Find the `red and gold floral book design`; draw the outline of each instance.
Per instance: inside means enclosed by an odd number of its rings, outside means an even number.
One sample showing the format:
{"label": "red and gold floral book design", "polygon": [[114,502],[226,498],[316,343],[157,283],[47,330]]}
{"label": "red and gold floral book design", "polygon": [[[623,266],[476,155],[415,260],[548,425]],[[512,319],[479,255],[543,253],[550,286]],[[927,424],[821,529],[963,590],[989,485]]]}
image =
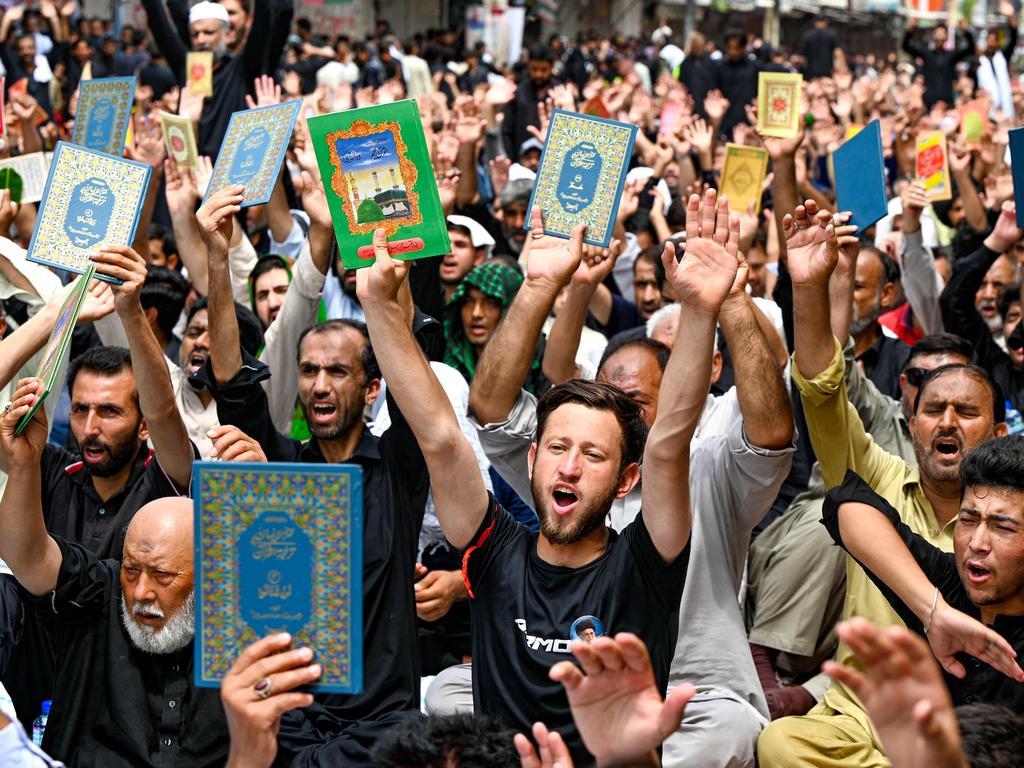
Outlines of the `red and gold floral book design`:
{"label": "red and gold floral book design", "polygon": [[799,123],[801,115],[801,96],[803,81],[802,75],[796,74],[769,72],[760,72],[758,78],[758,130],[762,135],[787,138],[796,136],[799,130]]}

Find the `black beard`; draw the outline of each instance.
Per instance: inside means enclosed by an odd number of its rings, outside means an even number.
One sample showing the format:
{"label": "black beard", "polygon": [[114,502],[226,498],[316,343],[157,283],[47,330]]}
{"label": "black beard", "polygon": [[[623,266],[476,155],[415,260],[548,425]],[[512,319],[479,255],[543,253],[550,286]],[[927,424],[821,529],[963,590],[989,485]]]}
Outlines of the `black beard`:
{"label": "black beard", "polygon": [[530,483],[540,523],[540,532],[552,545],[569,546],[583,540],[600,527],[605,525],[608,513],[616,497],[617,485],[612,487],[605,495],[585,505],[582,509],[582,513],[574,528],[560,528],[552,523],[552,513],[543,505],[544,490],[535,479]]}
{"label": "black beard", "polygon": [[80,452],[84,455],[85,448],[105,448],[108,452],[106,459],[92,466],[86,465],[92,475],[99,477],[110,477],[116,475],[134,460],[139,448],[138,441],[127,441],[111,446],[96,438],[88,438],[79,445]]}

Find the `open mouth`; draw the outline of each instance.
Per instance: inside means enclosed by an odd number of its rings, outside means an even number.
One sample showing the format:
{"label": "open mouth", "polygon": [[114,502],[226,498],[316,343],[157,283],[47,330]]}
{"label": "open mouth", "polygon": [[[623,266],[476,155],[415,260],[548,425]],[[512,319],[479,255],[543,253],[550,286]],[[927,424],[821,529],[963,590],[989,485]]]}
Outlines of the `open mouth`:
{"label": "open mouth", "polygon": [[106,453],[106,449],[100,447],[91,446],[82,448],[82,458],[88,463],[93,464],[102,461]]}
{"label": "open mouth", "polygon": [[986,581],[990,575],[990,571],[977,563],[967,561],[965,569],[969,580],[973,583],[978,583]]}
{"label": "open mouth", "polygon": [[987,318],[994,317],[997,313],[997,307],[994,303],[984,302],[978,306],[978,310],[981,315]]}
{"label": "open mouth", "polygon": [[198,352],[194,352],[189,355],[187,362],[187,367],[192,370],[196,371],[202,368],[205,364],[208,358],[208,353]]}
{"label": "open mouth", "polygon": [[934,446],[935,451],[940,454],[946,456],[956,456],[960,451],[961,447],[959,441],[954,438],[940,438],[935,441]]}
{"label": "open mouth", "polygon": [[552,494],[554,511],[559,515],[566,515],[572,512],[578,501],[578,497],[575,491],[566,486],[559,486],[554,489]]}
{"label": "open mouth", "polygon": [[319,423],[330,423],[337,412],[337,406],[327,403],[313,403],[310,410],[314,422]]}

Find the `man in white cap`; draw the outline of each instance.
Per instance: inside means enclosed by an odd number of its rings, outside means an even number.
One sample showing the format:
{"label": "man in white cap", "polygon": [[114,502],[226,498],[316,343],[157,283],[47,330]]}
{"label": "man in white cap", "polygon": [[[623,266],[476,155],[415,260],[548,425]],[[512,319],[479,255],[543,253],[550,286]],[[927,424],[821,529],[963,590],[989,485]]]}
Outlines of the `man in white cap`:
{"label": "man in white cap", "polygon": [[245,96],[252,93],[254,79],[264,74],[272,74],[281,55],[286,38],[273,32],[286,15],[290,17],[294,0],[253,0],[252,15],[238,22],[249,28],[243,45],[233,51],[230,44],[244,31],[238,28],[233,36],[229,11],[225,5],[203,0],[190,8],[188,19],[190,41],[188,46],[181,38],[161,0],[141,0],[155,41],[181,86],[187,81],[186,62],[188,50],[213,52],[213,95],[205,99],[199,123],[198,136],[198,154],[216,157],[232,113],[247,108]]}
{"label": "man in white cap", "polygon": [[496,242],[483,226],[470,217],[452,214],[447,217],[447,227],[452,251],[444,257],[439,267],[440,277],[446,303],[463,279],[474,267],[482,263]]}

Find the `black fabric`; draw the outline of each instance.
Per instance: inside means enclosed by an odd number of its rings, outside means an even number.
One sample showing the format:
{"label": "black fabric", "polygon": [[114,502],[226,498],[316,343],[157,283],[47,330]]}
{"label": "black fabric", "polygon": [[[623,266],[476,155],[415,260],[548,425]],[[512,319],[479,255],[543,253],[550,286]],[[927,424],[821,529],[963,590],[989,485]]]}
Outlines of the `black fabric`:
{"label": "black fabric", "polygon": [[[349,462],[363,468],[364,529],[363,540],[363,693],[352,695],[319,695],[311,708],[289,712],[282,721],[279,739],[283,762],[295,765],[363,765],[352,755],[366,753],[352,734],[367,726],[363,721],[380,721],[405,710],[418,710],[420,697],[420,670],[413,585],[418,544],[429,480],[422,452],[395,402],[388,402],[392,425],[379,439],[366,430]],[[258,441],[271,461],[326,462],[315,440],[302,444],[274,430],[265,393],[259,382],[268,375],[267,367],[245,354],[244,365],[232,381],[217,387],[209,363],[193,378],[208,388],[216,399],[220,422],[233,424]]]}
{"label": "black fabric", "polygon": [[55,536],[63,557],[56,592],[37,598],[25,594],[25,601],[53,637],[57,663],[54,694],[43,743],[44,751],[71,766],[200,768],[224,766],[230,739],[218,690],[193,687],[193,644],[174,654],[154,655],[141,652],[131,642],[120,617],[119,561],[99,559],[85,548]]}
{"label": "black fabric", "polygon": [[467,551],[464,572],[471,599],[474,711],[495,716],[519,732],[529,734],[534,721],[541,721],[564,737],[578,766],[594,762],[582,743],[561,684],[550,681],[548,672],[553,663],[574,658],[569,653],[570,627],[578,617],[593,616],[602,621],[604,633],[633,632],[648,646],[659,690],[664,694],[678,630],[678,611],[689,559],[689,544],[670,565],[661,558],[640,515],[619,534],[609,528],[607,549],[598,559],[578,569],[553,566],[543,561],[537,553],[538,538],[492,499],[486,516]]}
{"label": "black fabric", "polygon": [[800,41],[800,52],[806,61],[803,74],[806,79],[811,79],[832,76],[834,63],[834,53],[838,45],[838,40],[835,32],[828,27],[824,28],[812,27],[803,34]]}
{"label": "black fabric", "polygon": [[[237,55],[228,54],[213,70],[213,95],[206,98],[200,118],[198,132],[198,150],[200,155],[216,158],[232,113],[247,108],[245,96],[252,93],[254,79],[263,74],[271,74],[274,69],[268,69],[267,61],[272,61],[275,67],[282,50],[270,51],[273,35],[271,19],[275,9],[272,0],[255,0],[251,17],[251,26],[243,50]],[[141,0],[155,41],[181,86],[186,82],[186,57],[189,50],[160,0]]]}
{"label": "black fabric", "polygon": [[951,278],[940,296],[940,305],[944,325],[947,330],[968,340],[974,345],[978,364],[987,370],[1002,389],[1002,393],[1017,410],[1024,410],[1024,371],[1014,368],[1010,357],[996,342],[988,325],[976,308],[975,297],[989,268],[1001,255],[983,245],[972,254],[957,261]]}
{"label": "black fabric", "polygon": [[883,333],[875,344],[856,358],[863,366],[864,373],[882,394],[897,400],[902,396],[899,386],[899,377],[911,355],[911,347],[899,339],[888,336]]}
{"label": "black fabric", "polygon": [[731,102],[720,127],[720,132],[727,137],[731,137],[734,126],[747,121],[745,108],[757,97],[759,66],[757,62],[746,57],[737,60],[724,58],[715,63],[715,86]]}
{"label": "black fabric", "polygon": [[[847,473],[842,485],[832,489],[824,502],[822,523],[837,544],[845,549],[839,528],[838,507],[844,502],[852,501],[867,504],[882,512],[892,524],[931,583],[938,588],[944,599],[951,607],[981,621],[980,610],[971,603],[958,573],[955,555],[938,549],[903,523],[897,511],[852,470]],[[955,706],[983,703],[1005,706],[1019,713],[1024,711],[1024,686],[972,656],[961,653],[956,656],[966,670],[965,678],[961,680],[943,670],[943,675]],[[999,615],[990,627],[1008,641],[1020,658],[1024,653],[1024,616]],[[910,630],[924,636],[923,622],[885,584],[865,567],[866,572]]]}
{"label": "black fabric", "polygon": [[713,62],[709,57],[702,55],[687,54],[680,66],[679,77],[694,101],[694,110],[701,118],[705,116],[703,102],[709,91],[715,88],[716,79]]}
{"label": "black fabric", "polygon": [[928,110],[938,101],[944,101],[950,108],[955,104],[953,88],[956,65],[970,56],[975,50],[974,37],[968,29],[964,31],[960,45],[950,51],[943,49],[919,47],[913,40],[913,30],[907,30],[904,35],[901,48],[907,53],[922,60],[923,64],[917,71],[924,75],[925,86],[924,101]]}
{"label": "black fabric", "polygon": [[546,97],[548,89],[558,83],[553,78],[549,85],[539,91],[531,80],[526,78],[518,86],[513,99],[503,109],[502,136],[507,155],[512,158],[517,158],[519,147],[532,136],[526,127],[531,126],[539,127],[540,123],[538,103]]}

